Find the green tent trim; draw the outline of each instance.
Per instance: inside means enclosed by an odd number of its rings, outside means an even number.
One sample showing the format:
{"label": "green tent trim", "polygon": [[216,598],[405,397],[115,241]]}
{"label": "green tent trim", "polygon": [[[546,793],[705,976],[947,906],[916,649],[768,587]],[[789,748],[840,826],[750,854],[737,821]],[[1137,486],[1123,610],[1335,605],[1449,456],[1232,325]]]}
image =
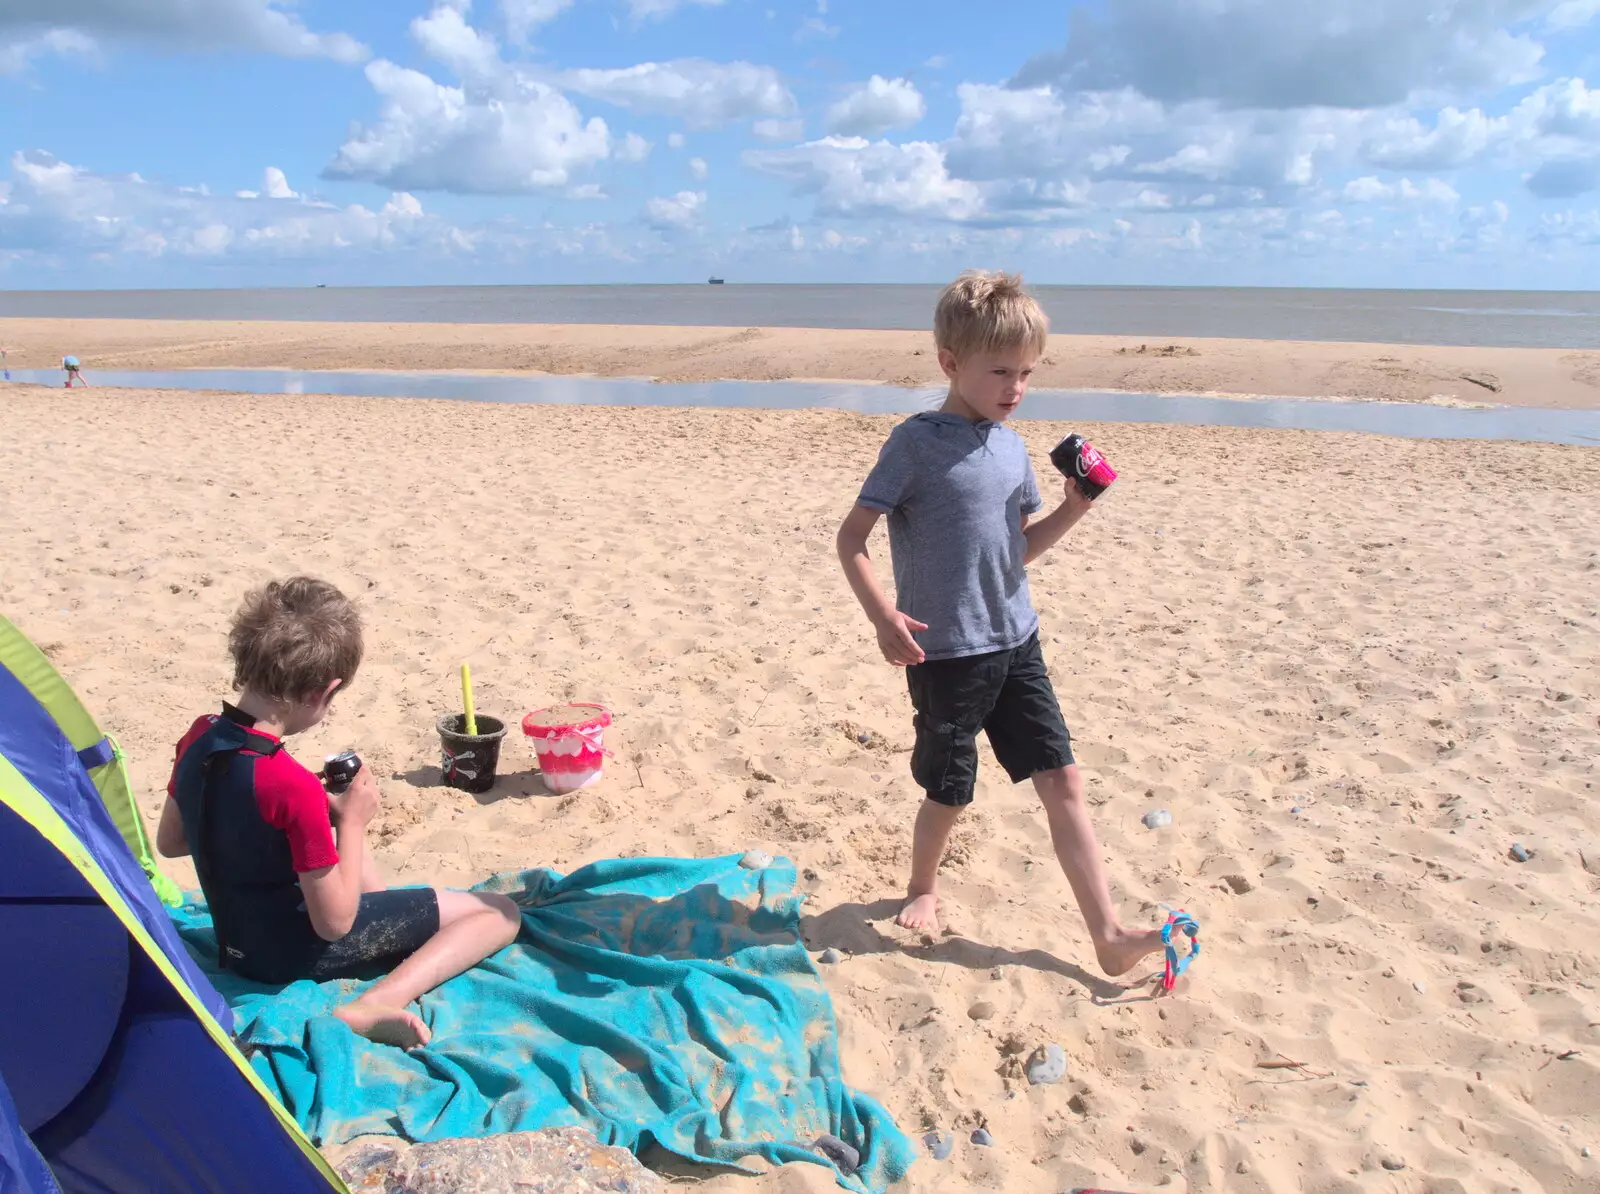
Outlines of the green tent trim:
{"label": "green tent trim", "polygon": [[52,715],[76,751],[90,751],[105,742],[104,762],[88,771],[122,838],[164,905],[175,908],[184,902],[180,888],[157,868],[134,796],[125,755],[115,738],[104,734],[86,708],[44,654],[11,621],[0,614],[0,665],[10,671]]}

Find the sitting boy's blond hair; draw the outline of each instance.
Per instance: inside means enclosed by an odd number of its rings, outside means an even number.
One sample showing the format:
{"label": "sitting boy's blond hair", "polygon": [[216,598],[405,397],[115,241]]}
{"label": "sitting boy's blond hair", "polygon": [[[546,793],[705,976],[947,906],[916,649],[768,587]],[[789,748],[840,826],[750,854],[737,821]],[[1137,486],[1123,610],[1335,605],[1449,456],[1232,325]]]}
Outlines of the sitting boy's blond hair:
{"label": "sitting boy's blond hair", "polygon": [[1043,356],[1049,332],[1049,319],[1036,300],[1024,290],[1021,275],[973,270],[965,272],[942,291],[935,313],[934,330],[937,349],[950,351],[959,361],[977,353],[1025,347]]}
{"label": "sitting boy's blond hair", "polygon": [[347,688],[358,670],[363,654],[362,623],[356,606],[330,582],[299,575],[283,581],[273,581],[248,593],[235,615],[228,639],[235,667],[234,686],[240,690],[249,689],[266,698],[292,702],[319,695],[337,678]]}

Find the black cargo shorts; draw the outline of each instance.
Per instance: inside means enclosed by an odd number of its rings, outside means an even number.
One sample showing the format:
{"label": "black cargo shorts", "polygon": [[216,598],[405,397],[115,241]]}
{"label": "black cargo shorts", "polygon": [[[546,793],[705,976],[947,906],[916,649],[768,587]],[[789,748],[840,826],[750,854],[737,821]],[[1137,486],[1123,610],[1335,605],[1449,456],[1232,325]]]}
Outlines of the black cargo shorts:
{"label": "black cargo shorts", "polygon": [[908,685],[915,713],[915,742],[911,763],[912,776],[931,800],[953,807],[972,802],[978,764],[976,737],[980,729],[986,733],[998,760],[1015,784],[1038,774],[1074,764],[1070,735],[1051,684],[1036,632],[1025,644],[1010,650],[924,663],[907,669]]}

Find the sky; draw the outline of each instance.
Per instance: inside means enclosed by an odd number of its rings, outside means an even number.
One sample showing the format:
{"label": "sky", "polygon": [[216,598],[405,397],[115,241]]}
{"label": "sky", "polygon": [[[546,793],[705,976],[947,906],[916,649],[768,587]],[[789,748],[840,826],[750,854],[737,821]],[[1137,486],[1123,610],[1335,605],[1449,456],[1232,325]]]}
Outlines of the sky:
{"label": "sky", "polygon": [[1600,0],[1011,0],[1006,5],[936,0],[5,0],[0,6],[0,288],[671,282],[936,282],[970,266],[1018,269],[1033,283],[1594,289],[1600,276]]}

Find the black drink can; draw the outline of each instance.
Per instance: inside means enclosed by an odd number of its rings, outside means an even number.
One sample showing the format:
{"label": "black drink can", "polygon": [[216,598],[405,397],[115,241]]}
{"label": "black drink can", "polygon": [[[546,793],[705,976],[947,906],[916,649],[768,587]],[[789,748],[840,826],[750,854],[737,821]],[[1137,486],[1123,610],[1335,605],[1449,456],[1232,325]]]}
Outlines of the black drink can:
{"label": "black drink can", "polygon": [[1074,481],[1081,492],[1091,500],[1098,498],[1118,477],[1099,450],[1095,448],[1081,435],[1070,434],[1049,453],[1052,464],[1065,476]]}
{"label": "black drink can", "polygon": [[326,757],[324,765],[323,777],[325,788],[332,793],[340,793],[348,788],[362,767],[362,760],[354,750],[348,750],[338,754]]}

